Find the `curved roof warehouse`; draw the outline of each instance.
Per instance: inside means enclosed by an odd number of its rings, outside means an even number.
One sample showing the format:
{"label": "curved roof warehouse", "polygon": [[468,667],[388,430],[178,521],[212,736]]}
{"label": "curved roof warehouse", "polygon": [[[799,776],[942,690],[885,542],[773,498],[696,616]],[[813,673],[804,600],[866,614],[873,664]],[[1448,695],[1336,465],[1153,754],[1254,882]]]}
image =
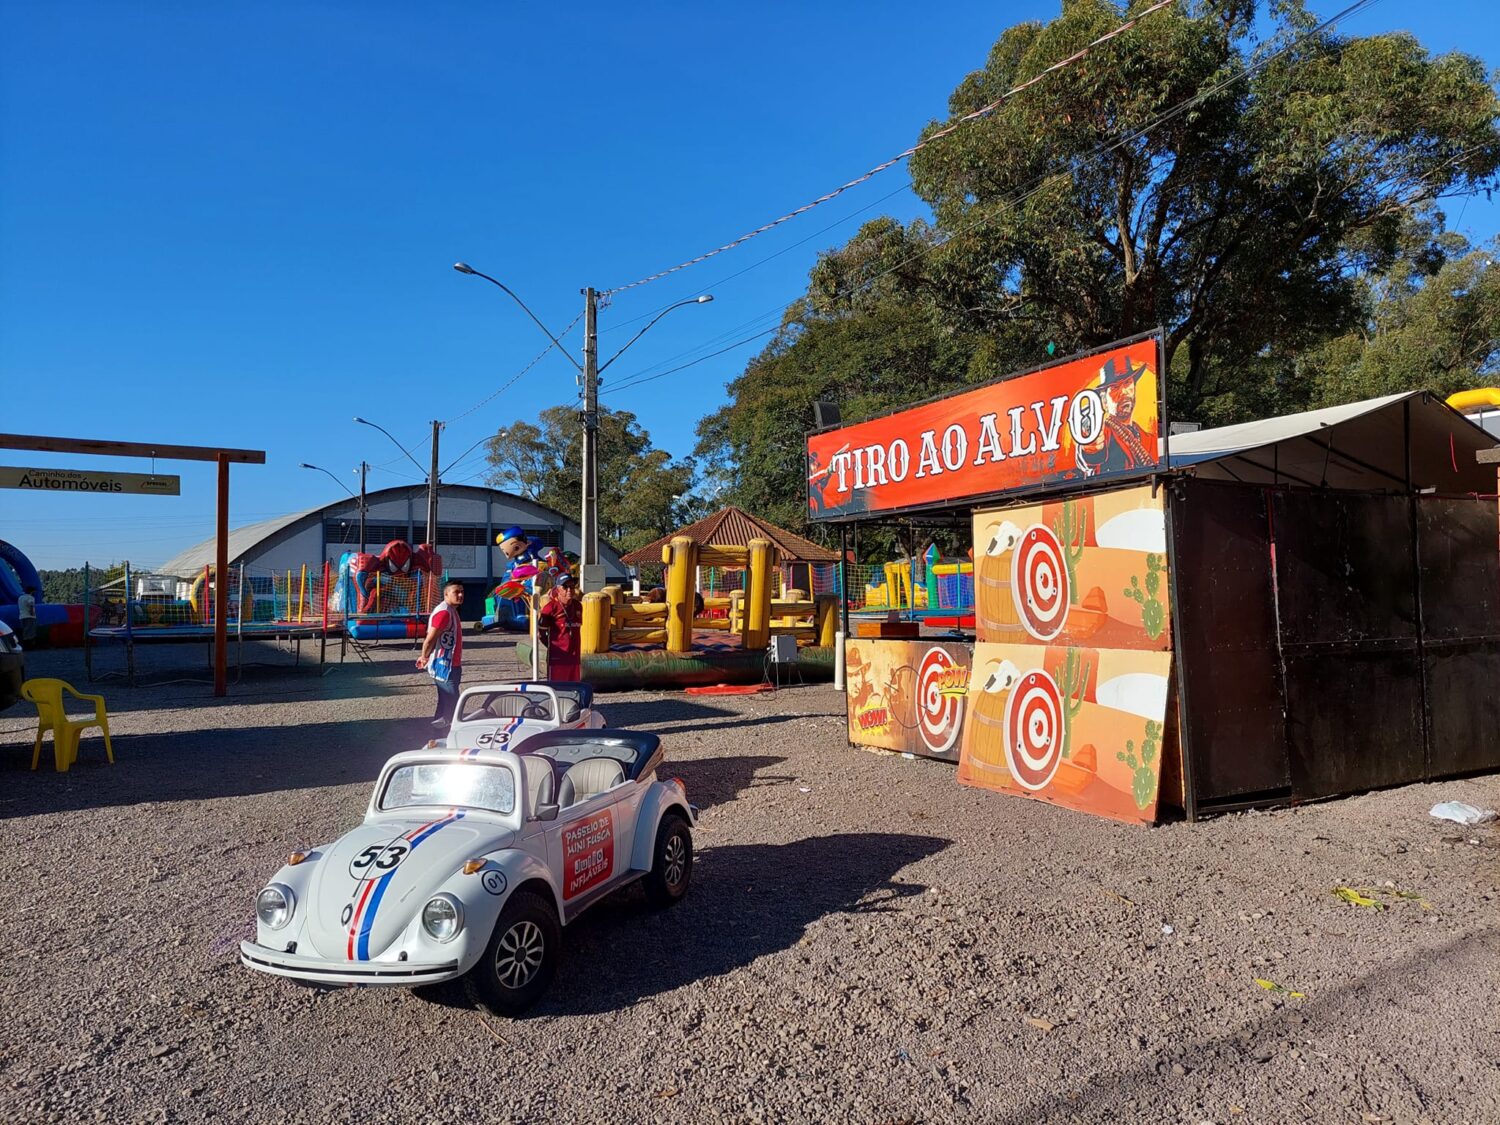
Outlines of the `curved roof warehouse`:
{"label": "curved roof warehouse", "polygon": [[[495,533],[517,524],[548,546],[558,546],[574,556],[579,553],[580,535],[577,521],[531,499],[493,489],[466,485],[442,485],[438,502],[438,548],[448,574],[468,582],[493,584],[504,572],[507,562],[495,544]],[[280,570],[318,564],[325,559],[336,564],[344,552],[361,550],[358,500],[344,497],[327,504],[237,528],[230,532],[229,561],[255,569]],[[368,493],[364,549],[376,554],[391,540],[400,539],[415,544],[425,541],[427,490],[422,484],[376,490]],[[190,577],[214,562],[215,540],[211,537],[173,557],[159,569],[165,574]],[[601,541],[600,560],[610,581],[623,579],[627,572],[617,553]]]}

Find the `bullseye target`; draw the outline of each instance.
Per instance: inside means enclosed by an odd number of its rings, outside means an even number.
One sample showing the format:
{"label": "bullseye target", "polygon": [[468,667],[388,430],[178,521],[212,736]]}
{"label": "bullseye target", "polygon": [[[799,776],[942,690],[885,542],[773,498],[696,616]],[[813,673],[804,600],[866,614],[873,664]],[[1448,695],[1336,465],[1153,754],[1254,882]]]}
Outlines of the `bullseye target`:
{"label": "bullseye target", "polygon": [[1061,761],[1063,740],[1063,715],[1061,694],[1053,678],[1043,670],[1034,670],[1022,676],[1007,698],[1004,721],[1005,751],[1007,766],[1017,782],[1028,790],[1041,790],[1050,783]]}
{"label": "bullseye target", "polygon": [[935,755],[943,755],[951,752],[960,734],[963,720],[964,696],[952,693],[956,677],[962,673],[945,651],[933,647],[923,656],[918,673],[918,725],[921,737],[928,751]]}
{"label": "bullseye target", "polygon": [[1044,525],[1034,524],[1024,532],[1013,553],[1011,593],[1020,623],[1029,635],[1038,640],[1050,640],[1061,632],[1066,622],[1070,597],[1069,582],[1062,546],[1053,531]]}

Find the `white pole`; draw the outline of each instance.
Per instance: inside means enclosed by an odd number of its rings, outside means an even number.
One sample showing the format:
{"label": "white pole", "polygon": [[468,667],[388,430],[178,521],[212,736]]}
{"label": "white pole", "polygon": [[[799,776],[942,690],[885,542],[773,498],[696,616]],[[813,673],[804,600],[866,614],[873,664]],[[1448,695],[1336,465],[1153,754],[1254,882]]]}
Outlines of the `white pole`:
{"label": "white pole", "polygon": [[539,641],[537,595],[533,593],[528,600],[530,611],[531,661],[531,675],[533,681],[540,681]]}
{"label": "white pole", "polygon": [[845,634],[840,631],[835,633],[834,672],[834,690],[841,692],[846,691],[845,660]]}

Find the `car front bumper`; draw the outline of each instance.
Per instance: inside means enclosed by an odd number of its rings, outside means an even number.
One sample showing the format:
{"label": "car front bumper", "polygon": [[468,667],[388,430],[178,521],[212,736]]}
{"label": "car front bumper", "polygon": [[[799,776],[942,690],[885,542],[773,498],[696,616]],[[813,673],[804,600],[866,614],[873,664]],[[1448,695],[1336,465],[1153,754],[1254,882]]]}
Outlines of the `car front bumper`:
{"label": "car front bumper", "polygon": [[412,986],[442,982],[462,975],[457,959],[438,962],[397,961],[337,961],[274,950],[250,941],[241,941],[240,946],[240,963],[252,970],[312,983],[335,985]]}

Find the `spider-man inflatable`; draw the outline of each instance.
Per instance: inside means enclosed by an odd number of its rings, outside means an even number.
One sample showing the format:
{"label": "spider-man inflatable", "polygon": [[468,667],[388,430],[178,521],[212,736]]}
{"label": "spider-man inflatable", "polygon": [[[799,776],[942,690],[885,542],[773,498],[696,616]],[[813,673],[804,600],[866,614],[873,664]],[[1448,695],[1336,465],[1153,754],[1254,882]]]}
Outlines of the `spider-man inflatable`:
{"label": "spider-man inflatable", "polygon": [[377,590],[376,575],[425,572],[437,576],[442,575],[442,558],[430,544],[423,544],[414,549],[404,540],[393,540],[387,544],[378,556],[365,553],[354,553],[348,556],[348,568],[357,593],[356,613],[375,613]]}

